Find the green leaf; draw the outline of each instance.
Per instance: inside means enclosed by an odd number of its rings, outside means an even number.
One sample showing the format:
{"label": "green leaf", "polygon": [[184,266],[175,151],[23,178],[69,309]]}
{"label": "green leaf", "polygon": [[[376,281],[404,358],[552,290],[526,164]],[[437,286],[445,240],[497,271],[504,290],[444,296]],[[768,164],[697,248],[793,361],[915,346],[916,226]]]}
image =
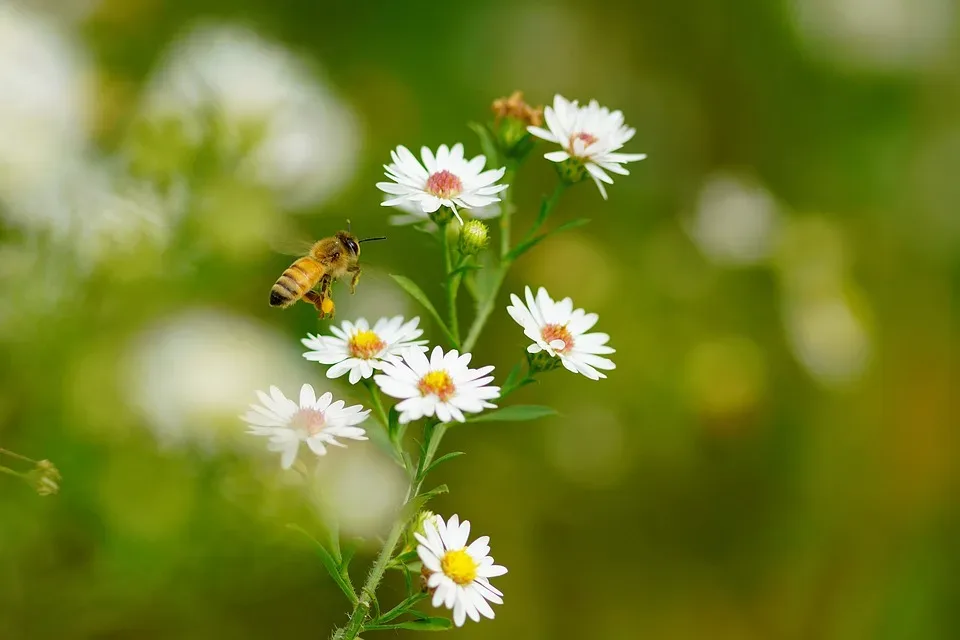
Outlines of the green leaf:
{"label": "green leaf", "polygon": [[502,387],[504,389],[512,390],[523,371],[523,362],[521,361],[514,366],[508,375]]}
{"label": "green leaf", "polygon": [[397,566],[401,567],[404,566],[410,562],[415,560],[419,558],[417,551],[413,550],[399,554],[391,560],[391,566]]}
{"label": "green leaf", "polygon": [[414,605],[431,596],[427,593],[417,593],[407,598],[390,610],[377,618],[374,622],[376,624],[382,624],[390,621],[406,613]]}
{"label": "green leaf", "polygon": [[468,420],[472,422],[513,421],[527,421],[549,416],[558,415],[556,411],[550,407],[537,405],[516,405],[481,414]]}
{"label": "green leaf", "polygon": [[472,264],[468,264],[457,268],[453,270],[450,274],[451,276],[459,274],[465,274],[470,271],[474,271],[481,270],[483,267],[480,265]]}
{"label": "green leaf", "polygon": [[300,533],[314,543],[321,561],[328,573],[344,594],[352,605],[356,606],[358,599],[350,582],[349,577],[346,572],[341,570],[334,558],[320,542],[304,529],[294,524],[288,524],[287,528],[293,531]]}
{"label": "green leaf", "polygon": [[584,218],[580,218],[563,224],[551,231],[530,238],[520,243],[510,251],[509,258],[513,260],[519,257],[547,238],[558,233],[568,230],[583,226],[590,222],[590,219]]}
{"label": "green leaf", "polygon": [[364,631],[387,630],[396,630],[400,629],[418,631],[444,631],[452,628],[452,621],[446,618],[430,617],[424,617],[417,620],[391,624],[373,624],[364,626]]}
{"label": "green leaf", "polygon": [[443,484],[429,491],[419,495],[409,501],[404,507],[404,514],[405,521],[408,521],[423,508],[429,500],[438,495],[450,492],[447,485]]}
{"label": "green leaf", "polygon": [[486,159],[486,166],[492,168],[500,166],[498,149],[497,145],[489,128],[483,124],[472,122],[467,126],[478,135],[481,147]]}
{"label": "green leaf", "polygon": [[424,477],[435,468],[442,463],[465,454],[464,452],[452,452],[442,456],[433,462],[423,473]]}
{"label": "green leaf", "polygon": [[427,310],[442,329],[443,331],[453,344],[458,344],[458,342],[424,292],[420,289],[418,285],[408,278],[390,273],[390,277],[394,279],[408,294],[418,302]]}

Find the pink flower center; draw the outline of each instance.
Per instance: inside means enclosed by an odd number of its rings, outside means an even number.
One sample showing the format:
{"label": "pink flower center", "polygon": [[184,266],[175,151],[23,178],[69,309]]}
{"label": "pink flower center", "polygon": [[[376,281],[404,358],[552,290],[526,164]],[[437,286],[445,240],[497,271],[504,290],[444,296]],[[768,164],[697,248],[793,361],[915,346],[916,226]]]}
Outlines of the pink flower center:
{"label": "pink flower center", "polygon": [[323,412],[307,408],[309,409],[301,409],[295,413],[292,419],[292,424],[305,430],[309,436],[314,436],[322,431],[326,421]]}
{"label": "pink flower center", "polygon": [[456,388],[448,372],[444,370],[437,370],[431,371],[422,377],[418,383],[418,389],[422,396],[435,395],[444,403],[455,393]]}
{"label": "pink flower center", "polygon": [[584,150],[598,140],[598,138],[591,134],[584,132],[580,132],[571,135],[569,145],[570,146],[569,151],[571,155],[575,156],[579,155],[576,150],[576,141],[582,141]]}
{"label": "pink flower center", "polygon": [[443,170],[430,175],[426,183],[426,191],[439,198],[446,199],[452,198],[457,196],[462,192],[463,188],[461,180],[455,175],[447,170]]}
{"label": "pink flower center", "polygon": [[549,344],[555,340],[559,340],[563,342],[564,346],[558,349],[553,349],[559,353],[563,353],[573,348],[574,341],[572,336],[565,325],[549,324],[542,328],[541,333],[542,339]]}

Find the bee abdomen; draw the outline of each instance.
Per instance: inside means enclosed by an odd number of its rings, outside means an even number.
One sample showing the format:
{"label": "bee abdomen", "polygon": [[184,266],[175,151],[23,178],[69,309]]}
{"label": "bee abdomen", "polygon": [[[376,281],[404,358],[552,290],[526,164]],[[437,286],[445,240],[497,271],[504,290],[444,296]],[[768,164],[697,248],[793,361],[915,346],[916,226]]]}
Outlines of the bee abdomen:
{"label": "bee abdomen", "polygon": [[323,274],[323,268],[310,258],[301,258],[287,268],[271,289],[270,300],[270,305],[274,307],[287,307],[293,304],[298,300],[308,291],[314,287]]}

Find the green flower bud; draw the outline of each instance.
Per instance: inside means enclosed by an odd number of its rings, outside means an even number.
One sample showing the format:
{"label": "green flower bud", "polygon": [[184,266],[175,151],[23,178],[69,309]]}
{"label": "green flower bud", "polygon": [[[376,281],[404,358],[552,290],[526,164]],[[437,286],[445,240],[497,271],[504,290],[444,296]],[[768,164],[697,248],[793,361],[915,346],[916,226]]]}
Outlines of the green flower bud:
{"label": "green flower bud", "polygon": [[488,238],[488,230],[485,224],[478,220],[470,220],[465,223],[460,232],[459,245],[460,252],[464,255],[474,255],[478,253],[487,246]]}
{"label": "green flower bud", "polygon": [[543,122],[543,107],[531,107],[524,101],[522,92],[516,91],[510,96],[495,100],[492,107],[496,117],[491,129],[504,156],[517,160],[521,160],[531,151],[536,141],[527,131],[528,126],[541,126]]}

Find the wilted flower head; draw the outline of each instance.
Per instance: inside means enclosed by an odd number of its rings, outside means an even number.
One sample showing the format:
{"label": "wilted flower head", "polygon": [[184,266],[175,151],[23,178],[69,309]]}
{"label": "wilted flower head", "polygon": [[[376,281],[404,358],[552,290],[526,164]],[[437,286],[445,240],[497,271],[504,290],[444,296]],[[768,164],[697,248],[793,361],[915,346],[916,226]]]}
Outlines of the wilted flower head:
{"label": "wilted flower head", "polygon": [[48,460],[41,460],[36,463],[34,470],[29,473],[27,477],[34,488],[40,496],[56,495],[59,491],[59,484],[62,478],[61,474],[54,464]]}
{"label": "wilted flower head", "polygon": [[540,126],[543,122],[543,106],[532,107],[523,100],[523,93],[520,91],[514,91],[509,97],[499,98],[494,101],[492,105],[493,112],[495,113],[497,122],[505,118],[510,118],[518,120],[529,126]]}
{"label": "wilted flower head", "polygon": [[644,159],[646,154],[615,153],[636,134],[636,130],[625,125],[622,111],[611,111],[594,100],[584,107],[580,107],[577,101],[569,101],[559,95],[555,95],[553,107],[545,108],[545,118],[549,131],[533,125],[528,128],[530,133],[545,140],[559,144],[563,149],[545,154],[544,158],[561,164],[561,177],[568,182],[577,182],[589,174],[606,200],[607,194],[603,183],[612,184],[613,180],[606,172],[628,175],[628,171],[620,165]]}

